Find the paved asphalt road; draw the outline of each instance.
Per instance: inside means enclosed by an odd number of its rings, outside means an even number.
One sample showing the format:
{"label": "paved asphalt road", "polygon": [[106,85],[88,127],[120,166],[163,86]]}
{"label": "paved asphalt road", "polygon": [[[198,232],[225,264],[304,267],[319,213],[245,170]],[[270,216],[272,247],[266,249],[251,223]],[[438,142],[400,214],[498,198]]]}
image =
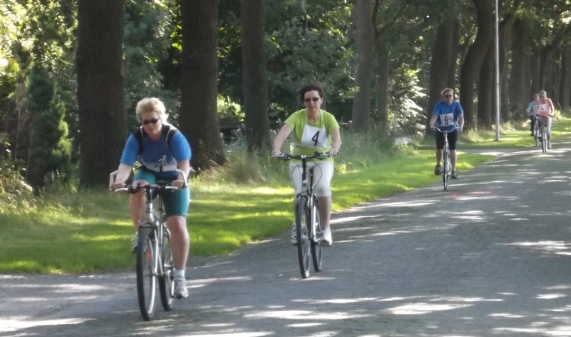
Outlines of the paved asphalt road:
{"label": "paved asphalt road", "polygon": [[569,204],[571,200],[571,144],[556,144],[546,156],[535,149],[500,155],[496,160],[461,174],[444,194],[441,183],[356,206],[334,216],[334,245],[324,252],[324,272],[311,274],[308,280],[300,280],[295,250],[288,242],[289,233],[242,249],[227,257],[216,259],[188,271],[190,298],[175,302],[175,309],[167,313],[160,309],[154,322],[142,322],[137,307],[134,273],[69,276],[0,275],[0,336],[208,336],[225,337],[290,336],[324,337],[328,336],[395,337],[443,336],[447,337],[522,336],[571,336],[571,233]]}

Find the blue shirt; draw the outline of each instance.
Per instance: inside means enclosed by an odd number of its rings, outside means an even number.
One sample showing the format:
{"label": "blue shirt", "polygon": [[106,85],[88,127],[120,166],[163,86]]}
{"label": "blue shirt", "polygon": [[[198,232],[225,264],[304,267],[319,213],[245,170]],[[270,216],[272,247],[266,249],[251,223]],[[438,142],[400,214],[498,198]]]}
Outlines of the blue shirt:
{"label": "blue shirt", "polygon": [[532,116],[534,113],[536,105],[536,103],[535,101],[531,101],[527,109],[526,110],[528,114],[528,116]]}
{"label": "blue shirt", "polygon": [[463,110],[459,102],[453,99],[452,104],[448,105],[443,101],[439,101],[436,105],[433,111],[433,115],[438,116],[434,125],[443,131],[451,131],[459,127],[458,121],[458,117],[463,114]]}
{"label": "blue shirt", "polygon": [[143,151],[141,155],[138,155],[139,149],[139,145],[136,138],[132,133],[129,137],[125,146],[120,162],[132,167],[137,159],[146,168],[154,172],[158,179],[176,179],[177,175],[176,170],[178,162],[191,159],[191,150],[188,142],[181,132],[177,131],[172,136],[170,150],[166,140],[166,135],[163,134],[159,140],[153,142],[146,134],[143,138]]}

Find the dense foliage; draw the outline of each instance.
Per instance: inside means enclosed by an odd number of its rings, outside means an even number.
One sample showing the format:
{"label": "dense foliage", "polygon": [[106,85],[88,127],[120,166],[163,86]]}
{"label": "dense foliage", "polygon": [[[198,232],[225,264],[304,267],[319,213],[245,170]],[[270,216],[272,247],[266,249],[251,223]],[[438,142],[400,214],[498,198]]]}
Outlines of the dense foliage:
{"label": "dense foliage", "polygon": [[[5,0],[0,3],[0,129],[6,160],[19,160],[29,167],[31,157],[37,158],[50,171],[78,165],[81,131],[78,114],[75,52],[77,48],[77,0]],[[371,0],[371,19],[375,33],[375,58],[372,70],[370,111],[361,111],[382,134],[415,136],[422,135],[435,98],[429,87],[434,83],[430,65],[441,55],[435,48],[438,28],[454,22],[454,31],[448,45],[451,61],[445,77],[452,79],[451,85],[463,92],[475,93],[472,101],[462,104],[478,104],[473,127],[487,129],[493,125],[493,116],[484,116],[492,111],[492,83],[469,83],[460,88],[461,68],[465,60],[471,60],[479,22],[487,18],[477,17],[477,4],[486,4],[490,9],[494,1],[452,0]],[[304,83],[315,80],[324,82],[326,93],[324,109],[334,114],[342,124],[348,122],[355,113],[352,108],[356,90],[355,81],[357,62],[354,1],[334,0],[279,0],[266,2],[264,22],[266,63],[268,82],[268,113],[271,121],[282,120],[301,107],[296,91]],[[523,109],[533,93],[545,88],[558,107],[568,109],[571,99],[571,1],[510,0],[501,2],[502,39],[501,76],[503,122],[524,120]],[[179,118],[181,97],[182,29],[180,0],[126,0],[124,9],[123,50],[124,103],[128,131],[135,126],[134,105],[143,96],[159,96],[165,101],[174,124]],[[240,1],[220,0],[218,20],[218,112],[221,119],[240,120],[244,118],[240,15]],[[33,85],[40,77],[53,88],[53,98],[40,109],[32,107],[37,97]],[[475,73],[475,81],[486,78],[485,65],[494,59],[480,57],[474,64],[478,70],[467,67],[465,71]],[[489,53],[494,44],[488,42],[481,53]],[[37,139],[49,139],[50,151],[44,150],[48,143]]]}

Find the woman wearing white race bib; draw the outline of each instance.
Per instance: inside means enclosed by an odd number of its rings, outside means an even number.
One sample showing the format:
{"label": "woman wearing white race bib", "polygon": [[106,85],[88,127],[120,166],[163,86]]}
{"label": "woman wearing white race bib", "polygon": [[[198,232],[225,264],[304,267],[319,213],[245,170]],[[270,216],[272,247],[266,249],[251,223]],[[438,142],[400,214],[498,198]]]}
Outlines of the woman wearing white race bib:
{"label": "woman wearing white race bib", "polygon": [[[280,155],[282,146],[287,137],[292,133],[293,154],[301,154],[312,155],[316,152],[329,152],[331,156],[337,155],[341,144],[339,126],[334,116],[320,108],[323,101],[323,87],[316,82],[303,87],[300,91],[300,98],[305,105],[305,109],[294,112],[286,121],[274,140],[272,156],[276,157]],[[332,245],[332,237],[329,223],[330,219],[332,202],[330,184],[334,170],[333,158],[328,158],[323,160],[308,162],[308,168],[314,169],[314,179],[316,183],[314,191],[318,198],[320,215],[324,229],[323,236],[323,244]],[[289,170],[296,194],[301,192],[301,165],[297,163],[292,163]],[[294,232],[295,228],[294,222],[291,239],[293,244],[297,244],[297,237]]]}
{"label": "woman wearing white race bib", "polygon": [[[448,140],[450,152],[451,172],[451,178],[457,178],[456,167],[457,156],[456,151],[456,145],[458,138],[459,132],[462,132],[464,123],[463,110],[459,102],[453,99],[453,89],[449,88],[445,88],[441,93],[443,99],[437,103],[433,111],[432,117],[430,121],[430,128],[434,130],[435,126],[443,131],[453,131],[448,134]],[[435,130],[436,148],[436,164],[434,172],[436,176],[441,174],[441,162],[443,150],[445,142],[444,135],[441,131]]]}
{"label": "woman wearing white race bib", "polygon": [[552,119],[554,110],[554,106],[552,100],[547,97],[545,89],[539,92],[539,98],[536,104],[536,114],[542,118],[539,119],[540,123],[547,122],[547,130],[548,148],[551,149],[551,133]]}

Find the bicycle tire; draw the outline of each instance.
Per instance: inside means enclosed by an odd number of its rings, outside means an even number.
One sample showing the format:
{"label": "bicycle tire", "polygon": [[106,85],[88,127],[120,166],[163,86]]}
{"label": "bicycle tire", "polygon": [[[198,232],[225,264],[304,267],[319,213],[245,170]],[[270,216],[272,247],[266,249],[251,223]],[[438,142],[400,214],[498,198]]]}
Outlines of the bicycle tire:
{"label": "bicycle tire", "polygon": [[534,130],[533,135],[535,143],[536,148],[537,147],[539,142],[538,138],[538,134],[537,127]]}
{"label": "bicycle tire", "polygon": [[443,153],[443,169],[442,173],[443,185],[443,190],[446,191],[448,190],[448,183],[449,171],[448,173],[449,167],[449,162],[448,153],[446,149]]}
{"label": "bicycle tire", "polygon": [[[312,228],[314,228],[311,233],[313,238],[311,241],[311,252],[314,270],[314,271],[319,272],[322,270],[322,231],[321,220],[319,211],[318,202],[317,198],[314,195],[314,203],[312,211],[315,215],[315,219],[316,223]],[[309,219],[314,219],[310,215]]]}
{"label": "bicycle tire", "polygon": [[156,285],[156,277],[157,263],[158,259],[156,255],[154,244],[149,235],[152,229],[140,227],[139,229],[137,253],[136,256],[136,264],[137,286],[138,301],[141,314],[144,320],[149,321],[154,317],[155,311]]}
{"label": "bicycle tire", "polygon": [[298,259],[300,270],[301,275],[304,279],[309,276],[310,254],[310,246],[308,234],[308,226],[307,228],[308,221],[307,216],[308,212],[307,205],[307,200],[304,196],[298,199],[296,207],[295,213],[297,236],[297,245]]}
{"label": "bicycle tire", "polygon": [[158,279],[160,297],[163,308],[166,312],[171,310],[174,297],[174,269],[170,244],[170,233],[165,225],[162,231],[161,253],[162,273]]}
{"label": "bicycle tire", "polygon": [[547,152],[547,134],[545,128],[543,128],[542,135],[542,152],[545,153]]}

